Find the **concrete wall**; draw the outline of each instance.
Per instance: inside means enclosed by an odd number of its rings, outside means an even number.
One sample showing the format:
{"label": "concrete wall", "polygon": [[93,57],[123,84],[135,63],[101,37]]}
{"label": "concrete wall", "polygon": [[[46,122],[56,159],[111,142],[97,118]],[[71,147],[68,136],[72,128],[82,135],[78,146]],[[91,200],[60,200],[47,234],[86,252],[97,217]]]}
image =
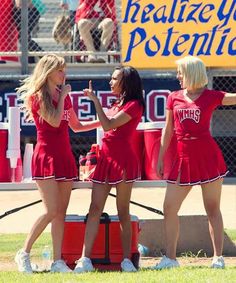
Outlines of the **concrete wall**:
{"label": "concrete wall", "polygon": [[[179,255],[186,252],[191,252],[196,256],[201,250],[200,256],[204,256],[204,252],[208,256],[212,256],[212,246],[209,234],[207,216],[180,216],[180,235],[177,248],[177,254]],[[146,220],[140,221],[141,231],[139,237],[139,243],[149,248],[149,252],[148,256],[161,256],[161,254],[165,253],[165,246],[164,225],[163,220],[155,219],[148,219]],[[236,256],[236,245],[230,239],[226,233],[224,236],[224,246],[223,255],[230,256]]]}

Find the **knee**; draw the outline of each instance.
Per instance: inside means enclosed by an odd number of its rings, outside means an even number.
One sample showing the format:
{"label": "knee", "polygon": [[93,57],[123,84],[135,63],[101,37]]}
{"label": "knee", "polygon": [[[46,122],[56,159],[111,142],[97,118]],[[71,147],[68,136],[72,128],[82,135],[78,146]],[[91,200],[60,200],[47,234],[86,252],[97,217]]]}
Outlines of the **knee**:
{"label": "knee", "polygon": [[79,20],[78,25],[77,23],[79,31],[82,32],[87,30],[89,22],[88,24],[88,20],[84,19],[80,19],[82,20]]}
{"label": "knee", "polygon": [[64,221],[66,213],[66,211],[64,210],[57,210],[55,214],[54,219],[56,219],[61,221],[62,219]]}
{"label": "knee", "polygon": [[218,204],[219,203],[212,202],[210,203],[208,203],[205,208],[206,210],[207,215],[209,218],[218,217],[216,216],[220,215],[220,208]]}
{"label": "knee", "polygon": [[89,209],[89,216],[92,217],[100,217],[100,216],[102,212],[102,208],[97,204],[92,202]]}
{"label": "knee", "polygon": [[121,224],[130,221],[130,218],[129,207],[125,207],[121,209],[118,209],[118,214],[119,220]]}
{"label": "knee", "polygon": [[165,216],[166,217],[170,216],[174,216],[178,214],[179,209],[173,204],[168,202],[164,202],[163,208],[163,212]]}
{"label": "knee", "polygon": [[58,214],[58,210],[55,206],[55,208],[50,208],[52,209],[47,210],[45,216],[49,222],[56,218]]}
{"label": "knee", "polygon": [[105,30],[109,30],[111,33],[114,29],[114,23],[112,19],[108,18],[104,19],[101,23],[101,24],[99,28],[101,27]]}

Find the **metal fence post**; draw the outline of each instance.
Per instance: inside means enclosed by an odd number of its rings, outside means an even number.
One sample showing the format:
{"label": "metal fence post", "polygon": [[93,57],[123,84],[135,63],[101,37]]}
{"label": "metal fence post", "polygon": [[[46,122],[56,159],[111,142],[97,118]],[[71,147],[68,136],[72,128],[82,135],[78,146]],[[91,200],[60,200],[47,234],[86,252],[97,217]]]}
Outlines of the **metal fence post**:
{"label": "metal fence post", "polygon": [[21,17],[21,50],[22,54],[21,59],[21,73],[23,74],[27,74],[29,73],[28,62],[28,0],[22,0]]}

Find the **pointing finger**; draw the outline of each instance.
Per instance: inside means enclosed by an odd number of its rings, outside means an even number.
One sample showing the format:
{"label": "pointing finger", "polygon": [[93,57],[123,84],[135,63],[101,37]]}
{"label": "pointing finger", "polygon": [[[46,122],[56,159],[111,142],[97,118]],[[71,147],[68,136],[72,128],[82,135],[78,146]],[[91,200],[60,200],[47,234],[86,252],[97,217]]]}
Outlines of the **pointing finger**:
{"label": "pointing finger", "polygon": [[89,84],[89,90],[92,91],[93,91],[92,85],[92,81],[90,79]]}

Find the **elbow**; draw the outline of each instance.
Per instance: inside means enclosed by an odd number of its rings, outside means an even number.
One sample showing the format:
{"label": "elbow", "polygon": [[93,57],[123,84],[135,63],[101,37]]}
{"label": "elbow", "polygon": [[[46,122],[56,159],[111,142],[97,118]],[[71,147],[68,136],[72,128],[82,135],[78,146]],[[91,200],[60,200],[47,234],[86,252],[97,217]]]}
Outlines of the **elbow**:
{"label": "elbow", "polygon": [[106,132],[107,132],[113,129],[112,127],[106,126],[104,127],[102,127],[105,133]]}
{"label": "elbow", "polygon": [[104,132],[107,132],[113,129],[116,129],[116,126],[115,128],[113,124],[110,120],[108,123],[105,123],[101,124],[102,128],[103,128]]}

